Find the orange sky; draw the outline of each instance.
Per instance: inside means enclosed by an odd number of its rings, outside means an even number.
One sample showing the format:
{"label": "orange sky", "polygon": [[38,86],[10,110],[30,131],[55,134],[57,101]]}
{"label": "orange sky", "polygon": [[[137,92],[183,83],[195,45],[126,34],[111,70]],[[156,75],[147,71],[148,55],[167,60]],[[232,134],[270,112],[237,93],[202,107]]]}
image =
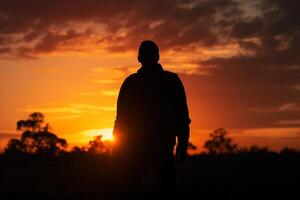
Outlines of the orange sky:
{"label": "orange sky", "polygon": [[[94,1],[75,1],[72,5],[67,1],[53,1],[47,5],[31,0],[22,6],[16,6],[16,0],[3,0],[0,4],[0,24],[3,28],[0,32],[0,146],[2,150],[9,138],[20,136],[15,130],[16,121],[27,117],[31,112],[38,111],[44,113],[54,132],[60,136],[66,138],[70,145],[86,145],[97,130],[107,132],[112,128],[115,117],[116,101],[119,88],[125,77],[136,71],[139,67],[136,57],[138,45],[142,40],[151,39],[157,42],[161,50],[161,63],[166,70],[177,72],[185,85],[191,118],[191,141],[201,148],[209,133],[220,127],[225,127],[236,141],[242,145],[260,144],[265,145],[277,150],[285,146],[300,148],[300,61],[298,55],[300,43],[299,26],[293,21],[299,21],[294,1],[282,2],[278,0],[270,7],[267,0],[259,1],[189,1],[185,3],[180,1],[169,2],[164,0],[158,5],[150,1],[143,2],[132,0],[125,4],[115,0],[100,4]],[[267,8],[272,8],[277,17]]]}

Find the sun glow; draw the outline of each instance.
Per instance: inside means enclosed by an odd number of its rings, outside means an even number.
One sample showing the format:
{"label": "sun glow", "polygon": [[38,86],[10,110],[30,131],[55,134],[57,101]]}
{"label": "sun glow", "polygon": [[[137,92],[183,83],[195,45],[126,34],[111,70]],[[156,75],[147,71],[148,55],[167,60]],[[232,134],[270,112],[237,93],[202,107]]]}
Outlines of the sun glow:
{"label": "sun glow", "polygon": [[94,137],[97,136],[102,135],[102,140],[105,141],[113,141],[114,139],[112,132],[113,132],[113,128],[105,128],[103,129],[94,129],[83,131],[83,134],[90,137]]}

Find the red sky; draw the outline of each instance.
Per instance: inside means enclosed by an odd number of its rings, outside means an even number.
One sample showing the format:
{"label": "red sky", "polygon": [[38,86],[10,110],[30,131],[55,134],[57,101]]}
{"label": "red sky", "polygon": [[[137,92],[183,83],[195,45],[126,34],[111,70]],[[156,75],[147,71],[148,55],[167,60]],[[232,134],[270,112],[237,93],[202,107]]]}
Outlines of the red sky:
{"label": "red sky", "polygon": [[3,148],[9,138],[20,136],[15,130],[16,121],[27,117],[30,112],[37,111],[44,113],[54,132],[67,139],[70,145],[84,145],[95,134],[112,127],[115,116],[116,99],[119,88],[124,78],[138,69],[139,65],[136,59],[138,46],[142,40],[149,39],[154,40],[161,48],[161,63],[165,69],[177,72],[185,85],[192,120],[191,129],[192,142],[200,148],[210,132],[219,127],[225,127],[236,141],[242,145],[258,144],[265,145],[277,150],[285,146],[300,148],[300,58],[298,54],[300,47],[300,18],[298,11],[300,4],[298,0],[213,0],[163,0],[159,1],[133,0],[124,1],[118,0],[101,1],[91,0],[79,0],[71,2],[67,0],[52,0],[47,3],[37,0],[0,0],[0,11],[0,148]]}

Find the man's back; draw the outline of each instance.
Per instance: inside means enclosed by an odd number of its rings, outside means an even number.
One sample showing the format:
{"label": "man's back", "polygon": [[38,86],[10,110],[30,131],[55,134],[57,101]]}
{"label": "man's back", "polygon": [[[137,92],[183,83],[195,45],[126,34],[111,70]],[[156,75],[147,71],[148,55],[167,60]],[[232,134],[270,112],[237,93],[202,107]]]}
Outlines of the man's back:
{"label": "man's back", "polygon": [[124,137],[123,136],[125,144],[139,151],[150,151],[159,153],[166,150],[172,150],[175,144],[176,136],[188,139],[188,130],[183,130],[188,128],[189,120],[188,111],[184,89],[178,76],[174,73],[163,70],[160,64],[153,65],[149,70],[142,67],[138,72],[129,76],[124,82],[121,88],[118,100],[116,127]]}

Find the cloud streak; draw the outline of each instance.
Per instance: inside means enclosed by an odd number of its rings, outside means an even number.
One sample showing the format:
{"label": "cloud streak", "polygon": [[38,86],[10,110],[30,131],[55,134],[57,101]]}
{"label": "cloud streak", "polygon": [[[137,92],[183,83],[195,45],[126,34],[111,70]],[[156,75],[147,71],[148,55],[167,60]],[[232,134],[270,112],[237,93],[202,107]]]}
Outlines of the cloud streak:
{"label": "cloud streak", "polygon": [[81,114],[89,113],[90,114],[96,114],[104,112],[110,112],[115,111],[115,106],[108,107],[86,104],[75,103],[71,103],[67,105],[55,106],[57,105],[53,106],[42,107],[32,106],[32,105],[22,109],[19,110],[21,110],[29,113],[38,111],[46,114],[73,114],[70,116],[74,117],[78,117],[82,115]]}

